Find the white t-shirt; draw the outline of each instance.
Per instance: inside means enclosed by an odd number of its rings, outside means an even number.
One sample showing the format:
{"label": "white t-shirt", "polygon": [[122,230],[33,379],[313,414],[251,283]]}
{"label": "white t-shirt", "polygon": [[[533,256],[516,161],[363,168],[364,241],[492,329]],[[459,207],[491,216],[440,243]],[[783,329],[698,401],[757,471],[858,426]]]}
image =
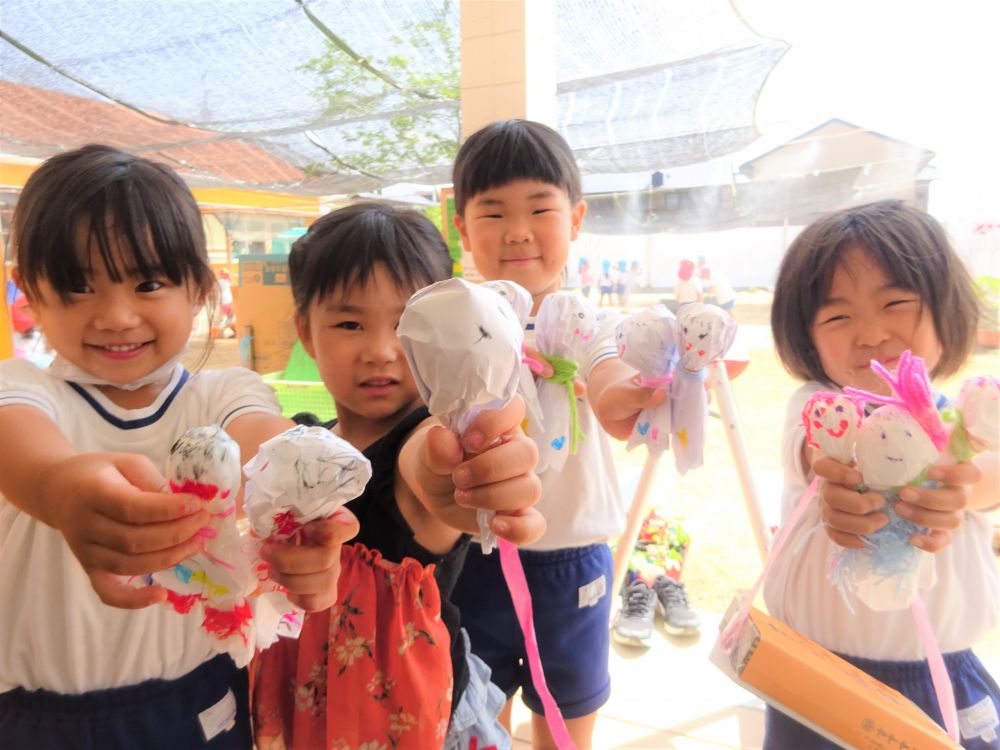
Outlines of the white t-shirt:
{"label": "white t-shirt", "polygon": [[713,272],[709,281],[712,292],[716,299],[715,304],[720,306],[732,301],[736,298],[735,292],[728,279],[724,274]]}
{"label": "white t-shirt", "polygon": [[[766,606],[771,614],[830,650],[856,657],[880,660],[921,660],[925,658],[910,608],[882,613],[870,609],[853,595],[847,595],[854,610],[852,614],[838,588],[828,582],[826,573],[831,554],[839,548],[819,525],[821,521],[819,499],[812,502],[772,568],[764,588]],[[969,511],[961,528],[954,532],[951,546],[933,555],[937,583],[924,597],[933,629],[943,654],[969,648],[1000,623],[1000,582],[992,552],[992,526],[985,514]],[[781,516],[787,520],[813,477],[804,473],[800,458],[805,433],[800,414],[805,403],[814,392],[831,388],[812,381],[795,391],[788,405],[782,443],[784,479]]]}
{"label": "white t-shirt", "polygon": [[683,304],[697,301],[702,290],[700,282],[692,278],[687,280],[679,280],[675,289],[675,299],[678,304]]}
{"label": "white t-shirt", "polygon": [[[43,689],[68,694],[132,685],[153,678],[174,679],[184,675],[215,655],[200,628],[199,617],[179,614],[163,604],[132,611],[103,605],[61,534],[0,497],[0,645],[0,693],[21,686],[28,690]],[[145,455],[158,467],[164,467],[171,445],[185,429],[214,423],[224,427],[236,417],[255,412],[280,413],[273,391],[254,373],[239,367],[191,375],[178,365],[169,384],[150,407],[130,411],[116,406],[94,387],[66,383],[22,360],[0,361],[0,405],[27,404],[39,408],[54,421],[79,452],[112,451]]]}
{"label": "white t-shirt", "polygon": [[[588,398],[578,400],[579,426],[587,438],[579,442],[577,453],[569,455],[561,471],[549,469],[541,472],[542,494],[536,507],[547,521],[547,530],[540,539],[525,548],[541,551],[580,547],[603,542],[623,531],[626,512],[619,489],[609,439],[592,412]],[[580,366],[578,377],[586,382],[595,367],[609,358],[617,358],[617,350],[614,338],[614,317],[604,319],[600,334],[596,335]],[[535,346],[534,318],[530,318],[526,328],[526,345]]]}

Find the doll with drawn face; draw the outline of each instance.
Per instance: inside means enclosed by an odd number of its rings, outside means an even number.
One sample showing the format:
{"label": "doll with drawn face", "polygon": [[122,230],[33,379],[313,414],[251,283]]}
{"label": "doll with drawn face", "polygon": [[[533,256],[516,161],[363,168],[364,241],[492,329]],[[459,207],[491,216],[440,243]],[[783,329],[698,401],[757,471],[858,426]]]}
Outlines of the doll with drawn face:
{"label": "doll with drawn face", "polygon": [[577,293],[568,291],[558,291],[546,296],[538,310],[535,325],[535,342],[537,350],[556,371],[552,378],[536,380],[540,407],[546,418],[541,430],[528,429],[528,435],[535,439],[539,452],[538,471],[549,469],[561,471],[570,453],[575,453],[578,442],[587,438],[579,427],[577,398],[572,384],[578,370],[601,327],[601,318],[597,309]]}
{"label": "doll with drawn face", "polygon": [[[430,412],[460,436],[483,409],[497,409],[506,405],[518,390],[523,346],[523,327],[507,298],[492,289],[469,283],[458,277],[435,283],[415,293],[407,302],[397,328],[397,333],[418,390]],[[477,514],[483,552],[489,554],[495,542],[495,536],[488,526],[493,513],[480,510]]]}
{"label": "doll with drawn face", "polygon": [[[935,406],[928,375],[921,359],[904,351],[895,374],[890,373],[875,360],[871,367],[889,383],[893,395],[889,397],[848,388],[844,394],[821,392],[814,394],[804,407],[802,418],[808,442],[822,453],[846,464],[855,463],[862,476],[863,489],[878,491],[886,497],[885,511],[891,520],[887,525],[866,537],[864,549],[844,549],[836,553],[831,568],[831,580],[845,592],[852,592],[870,608],[881,611],[899,609],[913,604],[920,590],[927,590],[936,582],[931,556],[912,546],[909,541],[911,535],[925,531],[893,511],[900,489],[907,485],[924,483],[928,469],[940,458],[941,449],[947,444],[947,433]],[[864,403],[882,404],[863,419]]]}
{"label": "doll with drawn face", "polygon": [[735,337],[737,326],[733,318],[719,307],[700,303],[690,303],[681,308],[677,320],[680,348],[680,362],[670,388],[672,441],[676,468],[681,474],[702,465],[708,408],[704,385],[707,375],[707,366],[714,361],[721,359],[729,349]]}

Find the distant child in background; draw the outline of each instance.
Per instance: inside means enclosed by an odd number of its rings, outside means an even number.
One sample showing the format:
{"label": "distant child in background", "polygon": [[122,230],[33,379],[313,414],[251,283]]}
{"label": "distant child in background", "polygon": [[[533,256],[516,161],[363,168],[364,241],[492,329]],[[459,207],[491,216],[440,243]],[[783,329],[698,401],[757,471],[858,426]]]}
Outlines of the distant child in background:
{"label": "distant child in background", "polygon": [[[520,400],[499,411],[484,411],[471,428],[481,433],[480,449],[500,438],[500,444],[466,461],[455,437],[430,416],[420,397],[395,331],[406,302],[418,288],[451,276],[452,263],[439,230],[422,215],[376,203],[361,203],[337,210],[316,221],[291,249],[289,267],[299,336],[335,401],[337,418],[324,426],[362,451],[372,463],[373,477],[362,495],[346,505],[360,519],[361,531],[352,544],[344,546],[338,603],[330,610],[308,615],[299,640],[284,639],[260,656],[255,674],[254,711],[258,748],[429,748],[510,747],[510,740],[496,719],[504,698],[494,686],[491,699],[488,667],[468,653],[468,639],[459,629],[459,612],[449,598],[469,546],[467,531],[477,530],[475,507],[500,511],[492,523],[498,535],[516,543],[538,539],[545,525],[539,513],[529,508],[539,496],[539,483],[532,471],[538,456],[532,441],[518,431],[524,408]],[[316,424],[312,415],[298,415],[297,421]]]}
{"label": "distant child in background", "polygon": [[602,307],[612,303],[612,294],[614,290],[615,282],[615,275],[612,269],[610,260],[606,259],[602,261],[602,269],[598,280],[599,294],[599,306]]}
{"label": "distant child in background", "polygon": [[702,287],[700,281],[694,276],[695,268],[694,263],[688,259],[681,259],[678,270],[678,280],[675,289],[675,299],[677,308],[681,305],[693,302],[701,302],[703,297]]}
{"label": "distant child in background", "polygon": [[587,259],[588,258],[582,257],[579,262],[580,289],[583,296],[589,300],[590,291],[594,281],[593,271]]}
{"label": "distant child in background", "polygon": [[630,288],[630,278],[626,260],[620,260],[617,265],[617,275],[615,279],[615,291],[618,301],[619,307],[624,307],[627,300]]}
{"label": "distant child in background", "polygon": [[[579,423],[586,437],[561,471],[549,469],[540,473],[543,489],[538,508],[547,520],[547,532],[520,553],[535,607],[534,625],[548,686],[563,715],[572,738],[580,748],[590,748],[596,713],[610,695],[608,664],[612,560],[607,540],[623,531],[625,513],[606,432],[622,440],[629,435],[640,409],[663,402],[664,391],[639,387],[632,379],[635,373],[617,358],[613,320],[608,319],[591,344],[577,375],[586,387],[586,397],[578,400]],[[581,199],[580,176],[568,143],[554,130],[534,121],[510,120],[492,123],[469,137],[460,150],[453,170],[456,204],[455,224],[480,273],[487,279],[516,281],[533,296],[533,317],[545,298],[558,289],[571,242],[577,237],[587,207]],[[519,687],[532,713],[533,748],[554,747],[542,713],[542,704],[529,676],[525,648],[500,567],[498,550],[487,556],[474,544],[454,594],[475,652],[491,666],[494,681],[511,698]],[[534,317],[527,322],[528,346],[533,346]],[[510,701],[503,716],[509,727]],[[553,375],[549,364],[540,377]]]}
{"label": "distant child in background", "polygon": [[705,266],[698,270],[704,293],[703,301],[717,306],[729,312],[733,309],[736,299],[735,291],[724,274],[717,271],[713,272],[709,267]]}
{"label": "distant child in background", "polygon": [[[239,444],[244,461],[254,456],[260,443],[288,428],[273,393],[257,374],[238,367],[190,374],[181,363],[198,311],[212,305],[218,288],[208,263],[201,214],[190,190],[170,168],[109,147],[92,145],[52,157],[31,174],[19,198],[12,223],[16,278],[57,357],[47,371],[19,359],[0,362],[0,617],[0,743],[6,748],[248,748],[251,742],[247,673],[214,649],[197,618],[162,605],[168,593],[158,586],[131,587],[119,576],[142,576],[169,568],[200,551],[209,518],[199,497],[167,492],[163,472],[172,444],[189,428],[218,424]],[[269,542],[262,548],[273,578],[288,588],[292,601],[306,610],[327,608],[335,598],[341,543],[355,534],[356,520],[347,511],[303,527],[294,546]]]}
{"label": "distant child in background", "polygon": [[[955,374],[964,365],[973,345],[978,309],[972,281],[937,221],[900,201],[882,201],[830,214],[807,227],[789,247],[779,271],[772,310],[772,326],[778,354],[789,371],[807,382],[792,396],[786,414],[782,448],[785,483],[781,509],[786,520],[816,474],[826,480],[764,583],[768,611],[802,633],[908,697],[939,723],[943,722],[921,643],[910,610],[876,611],[827,581],[828,561],[838,546],[861,548],[862,538],[888,523],[882,494],[853,490],[862,479],[858,471],[808,448],[800,414],[812,393],[849,386],[887,394],[887,385],[868,365],[874,359],[894,371],[904,350],[922,358],[934,378]],[[923,597],[954,688],[964,748],[1000,748],[1000,690],[970,648],[1000,623],[1000,583],[991,547],[992,528],[985,511],[999,504],[996,452],[980,454],[974,462],[932,467],[929,475],[937,487],[904,487],[894,511],[931,532],[911,537],[911,543],[934,554],[937,583]],[[834,748],[833,744],[769,706],[764,748]],[[828,533],[812,533],[823,522]]]}

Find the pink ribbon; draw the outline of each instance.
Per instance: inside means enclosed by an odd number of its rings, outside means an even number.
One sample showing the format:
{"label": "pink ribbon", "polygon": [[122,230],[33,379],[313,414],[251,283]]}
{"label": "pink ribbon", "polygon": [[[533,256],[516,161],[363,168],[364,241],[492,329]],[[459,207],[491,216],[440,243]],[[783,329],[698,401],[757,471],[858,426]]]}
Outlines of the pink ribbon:
{"label": "pink ribbon", "polygon": [[957,710],[952,684],[931,624],[923,597],[918,594],[911,608],[929,666],[932,682],[947,732],[955,742],[959,743],[959,732]]}
{"label": "pink ribbon", "polygon": [[793,513],[788,523],[784,524],[769,553],[768,558],[760,575],[753,587],[746,596],[738,613],[721,634],[720,639],[723,647],[728,651],[733,649],[747,619],[754,600],[775,561],[794,528],[796,527],[809,504],[815,496],[819,485],[819,476],[814,478],[794,509]]}
{"label": "pink ribbon", "polygon": [[517,547],[507,540],[500,538],[498,542],[501,567],[514,607],[524,639],[529,668],[533,683],[543,705],[545,718],[554,741],[559,750],[576,750],[576,746],[569,734],[560,711],[547,686],[539,653],[533,622],[532,601]]}
{"label": "pink ribbon", "polygon": [[650,377],[642,376],[639,379],[639,386],[650,388],[656,388],[668,386],[673,378],[673,374],[657,376]]}

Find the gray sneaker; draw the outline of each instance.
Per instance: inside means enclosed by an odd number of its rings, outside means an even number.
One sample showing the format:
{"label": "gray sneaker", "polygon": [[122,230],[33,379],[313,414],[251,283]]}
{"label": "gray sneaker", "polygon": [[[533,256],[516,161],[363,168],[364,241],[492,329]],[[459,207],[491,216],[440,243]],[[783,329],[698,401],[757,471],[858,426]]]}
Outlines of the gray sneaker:
{"label": "gray sneaker", "polygon": [[684,585],[661,574],[653,583],[659,609],[664,618],[666,630],[670,633],[676,635],[691,635],[697,633],[700,627],[700,615],[690,607]]}
{"label": "gray sneaker", "polygon": [[617,612],[612,630],[612,637],[616,642],[633,646],[648,646],[653,633],[653,623],[657,598],[654,590],[641,580],[636,579],[622,590],[622,608]]}

